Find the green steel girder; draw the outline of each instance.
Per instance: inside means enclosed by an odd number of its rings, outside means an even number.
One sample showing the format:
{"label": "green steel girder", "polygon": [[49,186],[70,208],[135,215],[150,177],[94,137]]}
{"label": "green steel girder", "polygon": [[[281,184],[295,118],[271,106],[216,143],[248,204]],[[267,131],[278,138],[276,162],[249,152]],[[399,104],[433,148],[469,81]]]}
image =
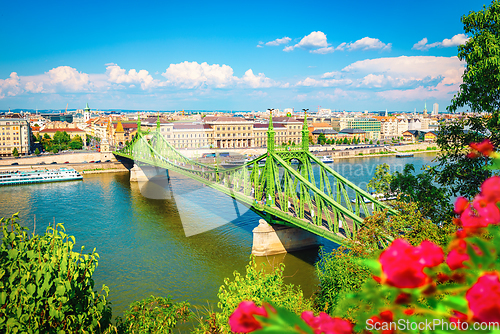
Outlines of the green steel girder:
{"label": "green steel girder", "polygon": [[[194,179],[228,195],[251,209],[270,222],[299,227],[332,241],[347,245],[346,238],[352,238],[363,222],[362,213],[366,216],[370,214],[364,200],[372,201],[375,210],[387,209],[390,215],[396,212],[336,172],[310,153],[304,145],[300,147],[278,147],[274,145],[274,134],[271,117],[268,133],[268,152],[242,165],[226,169],[200,163],[184,156],[171,145],[160,132],[159,128],[151,133],[141,131],[139,122],[137,134],[130,144],[114,154],[140,162],[171,170]],[[315,179],[311,163],[316,163],[319,167],[319,181]],[[304,119],[302,134],[303,140],[308,140],[307,126]],[[353,191],[355,195],[353,208],[346,189]],[[294,159],[300,162],[296,169],[289,163]],[[344,232],[345,237],[339,233],[341,228]],[[352,221],[352,230],[347,221]],[[258,164],[265,159],[265,164]]]}

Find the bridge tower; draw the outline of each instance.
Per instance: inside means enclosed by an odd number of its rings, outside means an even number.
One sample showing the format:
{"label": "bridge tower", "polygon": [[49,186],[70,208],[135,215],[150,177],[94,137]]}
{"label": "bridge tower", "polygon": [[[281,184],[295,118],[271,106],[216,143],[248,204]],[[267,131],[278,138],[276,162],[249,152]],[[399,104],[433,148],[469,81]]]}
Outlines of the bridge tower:
{"label": "bridge tower", "polygon": [[304,119],[302,131],[302,148],[304,151],[308,151],[309,149],[309,132],[307,122],[307,112],[305,112],[304,115]]}

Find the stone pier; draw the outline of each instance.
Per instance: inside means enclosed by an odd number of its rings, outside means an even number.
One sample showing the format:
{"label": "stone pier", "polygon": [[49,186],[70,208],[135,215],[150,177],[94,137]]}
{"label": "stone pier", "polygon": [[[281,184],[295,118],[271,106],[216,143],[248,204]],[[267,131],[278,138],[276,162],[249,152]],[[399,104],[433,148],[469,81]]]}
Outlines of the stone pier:
{"label": "stone pier", "polygon": [[265,256],[285,253],[304,249],[313,247],[319,245],[318,237],[310,232],[303,230],[299,228],[273,224],[273,225],[268,224],[264,219],[260,219],[259,224],[253,231],[253,239],[252,254],[256,256]]}
{"label": "stone pier", "polygon": [[168,170],[159,167],[144,165],[146,166],[140,166],[134,163],[134,167],[130,169],[130,182],[144,182],[160,177],[164,177],[169,178]]}

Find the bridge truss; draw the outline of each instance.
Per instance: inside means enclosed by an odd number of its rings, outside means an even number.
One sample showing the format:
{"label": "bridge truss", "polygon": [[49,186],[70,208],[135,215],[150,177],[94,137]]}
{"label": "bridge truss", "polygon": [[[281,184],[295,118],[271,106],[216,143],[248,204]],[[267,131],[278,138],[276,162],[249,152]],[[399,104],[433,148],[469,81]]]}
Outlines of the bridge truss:
{"label": "bridge truss", "polygon": [[[302,132],[302,146],[275,147],[273,126],[271,114],[267,136],[267,152],[253,160],[232,168],[225,168],[200,163],[184,156],[170,144],[160,132],[159,120],[156,131],[148,132],[141,131],[139,120],[137,134],[129,145],[112,153],[142,163],[170,170],[192,178],[228,195],[252,209],[269,222],[298,227],[337,243],[344,244],[355,236],[365,217],[371,215],[373,211],[388,210],[390,214],[395,214],[394,210],[385,205],[329,167],[308,151],[309,133],[305,117]],[[312,169],[312,164],[317,164],[319,168]]]}

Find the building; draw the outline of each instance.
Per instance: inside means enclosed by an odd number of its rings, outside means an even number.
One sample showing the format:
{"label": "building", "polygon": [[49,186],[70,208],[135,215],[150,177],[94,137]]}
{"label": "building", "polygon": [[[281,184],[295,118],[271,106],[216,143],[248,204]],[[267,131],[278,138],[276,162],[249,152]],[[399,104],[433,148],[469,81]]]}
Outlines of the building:
{"label": "building", "polygon": [[365,131],[369,139],[376,140],[380,139],[381,126],[381,122],[375,118],[359,117],[337,117],[332,119],[332,126],[333,130],[340,131],[347,128],[352,129],[360,129]]}
{"label": "building", "polygon": [[337,138],[340,139],[346,138],[351,140],[355,138],[360,139],[358,140],[363,141],[366,139],[370,139],[368,134],[366,131],[359,129],[345,128],[338,133]]}
{"label": "building", "polygon": [[85,131],[77,128],[56,129],[44,129],[39,131],[39,135],[43,137],[46,133],[52,139],[54,136],[56,132],[65,132],[69,135],[71,140],[77,136],[79,136],[82,140],[85,145],[86,141],[86,135]]}
{"label": "building", "polygon": [[15,116],[19,115],[12,115],[15,117],[9,118],[0,118],[0,156],[11,156],[15,148],[20,155],[26,155],[31,152],[32,140],[31,128],[28,120]]}
{"label": "building", "polygon": [[171,123],[173,127],[172,133],[173,137],[170,141],[176,149],[180,149],[184,148],[188,149],[197,148],[209,148],[211,145],[213,148],[213,131],[210,125],[197,122],[183,123],[179,123]]}
{"label": "building", "polygon": [[[269,123],[255,123],[253,126],[253,134],[254,132],[253,145],[255,147],[267,147],[267,134]],[[275,132],[275,146],[283,145],[283,143],[288,143],[289,140],[287,136],[287,130],[286,126],[282,123],[275,124],[273,120],[273,128]]]}
{"label": "building", "polygon": [[202,121],[211,128],[213,132],[213,147],[218,148],[241,148],[252,147],[253,143],[252,141],[254,137],[253,132],[254,121],[247,120],[240,117],[216,116],[206,116]]}
{"label": "building", "polygon": [[320,134],[324,134],[326,140],[336,140],[338,137],[338,132],[330,128],[331,129],[318,129],[311,132],[311,134],[314,143],[317,143]]}
{"label": "building", "polygon": [[404,141],[411,142],[415,142],[419,141],[420,137],[421,137],[422,131],[418,130],[410,130],[403,132]]}
{"label": "building", "polygon": [[436,141],[438,132],[436,131],[431,131],[433,130],[426,132],[424,135],[424,141],[429,142],[434,142]]}
{"label": "building", "polygon": [[434,103],[433,106],[432,114],[430,115],[434,116],[437,116],[439,113],[439,105],[438,103]]}

